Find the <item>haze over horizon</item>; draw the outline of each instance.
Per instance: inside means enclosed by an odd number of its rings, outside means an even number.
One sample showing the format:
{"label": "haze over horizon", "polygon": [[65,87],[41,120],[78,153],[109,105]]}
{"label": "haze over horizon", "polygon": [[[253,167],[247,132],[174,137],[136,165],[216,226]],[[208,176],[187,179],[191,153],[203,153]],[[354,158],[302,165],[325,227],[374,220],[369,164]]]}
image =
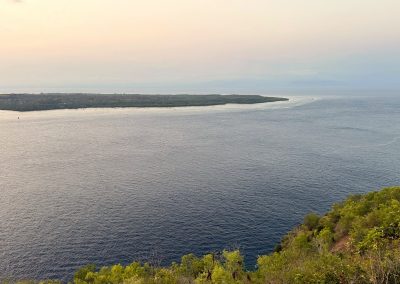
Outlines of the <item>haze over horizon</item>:
{"label": "haze over horizon", "polygon": [[168,1],[154,0],[141,1],[135,0],[86,0],[24,0],[20,1],[0,0],[0,92],[130,92],[161,93],[184,92],[262,92],[278,90],[337,89],[377,89],[400,90],[400,2],[396,0],[350,0],[344,1],[296,0],[255,0],[251,1],[237,0],[172,0]]}

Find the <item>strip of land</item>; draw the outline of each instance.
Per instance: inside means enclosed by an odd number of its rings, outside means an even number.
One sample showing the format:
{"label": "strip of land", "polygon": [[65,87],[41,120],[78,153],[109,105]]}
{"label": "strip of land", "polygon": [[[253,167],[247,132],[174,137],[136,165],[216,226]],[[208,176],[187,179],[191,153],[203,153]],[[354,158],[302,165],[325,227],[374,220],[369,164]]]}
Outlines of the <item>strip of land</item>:
{"label": "strip of land", "polygon": [[272,102],[281,101],[287,101],[287,98],[272,97],[268,97],[256,95],[221,95],[217,94],[203,95],[189,95],[185,94],[177,95],[153,95],[131,94],[96,94],[74,93],[50,93],[48,94],[0,94],[0,110],[6,110],[23,112],[30,111],[37,111],[63,109],[98,108],[113,108],[136,107],[176,107],[199,106],[206,106],[232,104],[251,104]]}

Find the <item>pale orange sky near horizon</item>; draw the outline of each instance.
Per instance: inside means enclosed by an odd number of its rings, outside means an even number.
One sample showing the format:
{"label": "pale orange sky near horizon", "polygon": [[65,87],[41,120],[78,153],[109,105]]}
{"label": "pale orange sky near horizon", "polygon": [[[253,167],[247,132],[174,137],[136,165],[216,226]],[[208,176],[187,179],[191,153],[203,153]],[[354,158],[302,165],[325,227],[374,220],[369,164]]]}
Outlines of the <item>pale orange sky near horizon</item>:
{"label": "pale orange sky near horizon", "polygon": [[301,1],[289,0],[201,0],[148,0],[144,1],[130,0],[24,0],[20,1],[0,0],[0,91],[6,91],[14,88],[59,87],[63,88],[105,84],[111,88],[149,84],[166,84],[172,86],[190,82],[253,80],[283,81],[288,80],[337,80],[347,75],[358,79],[369,68],[375,67],[395,81],[399,65],[400,31],[400,1],[396,0],[335,0],[305,0]]}

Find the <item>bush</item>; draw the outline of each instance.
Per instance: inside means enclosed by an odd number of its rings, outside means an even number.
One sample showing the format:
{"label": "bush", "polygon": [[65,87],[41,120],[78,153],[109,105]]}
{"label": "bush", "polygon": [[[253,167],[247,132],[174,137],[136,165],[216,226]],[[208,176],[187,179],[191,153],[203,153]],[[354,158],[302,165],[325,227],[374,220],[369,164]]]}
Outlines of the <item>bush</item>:
{"label": "bush", "polygon": [[[244,270],[244,258],[238,250],[222,252],[222,256],[217,257],[213,254],[208,254],[202,257],[198,257],[193,254],[183,256],[180,263],[173,264],[169,267],[153,267],[148,264],[142,264],[135,262],[127,266],[117,265],[96,270],[95,265],[89,265],[82,268],[75,273],[74,284],[134,284],[195,283],[199,284],[282,283],[400,283],[400,187],[394,187],[363,195],[352,196],[343,202],[335,205],[325,216],[320,217],[313,213],[306,216],[303,224],[287,234],[283,239],[277,252],[267,255],[260,256],[257,261],[257,269],[251,273]],[[51,281],[42,284],[59,284]],[[33,281],[24,283],[31,284],[38,284]]]}
{"label": "bush", "polygon": [[304,219],[304,224],[309,230],[313,230],[316,229],[319,223],[320,218],[317,214],[313,213],[309,213],[311,214],[306,215]]}

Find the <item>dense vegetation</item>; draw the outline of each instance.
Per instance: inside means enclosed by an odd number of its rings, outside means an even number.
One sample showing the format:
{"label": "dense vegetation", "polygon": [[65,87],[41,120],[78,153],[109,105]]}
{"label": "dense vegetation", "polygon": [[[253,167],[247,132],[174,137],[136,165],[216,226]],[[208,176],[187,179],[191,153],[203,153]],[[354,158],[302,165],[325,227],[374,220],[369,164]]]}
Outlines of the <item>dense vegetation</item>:
{"label": "dense vegetation", "polygon": [[255,271],[245,271],[243,258],[239,251],[224,251],[220,254],[208,254],[202,257],[197,257],[192,254],[183,256],[180,263],[174,263],[169,267],[155,267],[148,264],[142,264],[135,262],[127,266],[117,265],[98,269],[93,265],[89,265],[76,272],[73,280],[74,284],[99,283],[123,283],[127,284],[164,283],[286,283],[400,283],[400,187],[394,187],[363,195],[355,195],[336,205],[324,216],[310,214],[306,216],[303,223],[284,237],[274,253],[259,257]]}
{"label": "dense vegetation", "polygon": [[150,95],[128,94],[34,94],[5,94],[0,96],[0,110],[27,111],[33,111],[59,109],[97,108],[124,107],[171,107],[194,106],[203,106],[232,104],[252,104],[288,100],[284,98],[268,97],[253,95]]}

